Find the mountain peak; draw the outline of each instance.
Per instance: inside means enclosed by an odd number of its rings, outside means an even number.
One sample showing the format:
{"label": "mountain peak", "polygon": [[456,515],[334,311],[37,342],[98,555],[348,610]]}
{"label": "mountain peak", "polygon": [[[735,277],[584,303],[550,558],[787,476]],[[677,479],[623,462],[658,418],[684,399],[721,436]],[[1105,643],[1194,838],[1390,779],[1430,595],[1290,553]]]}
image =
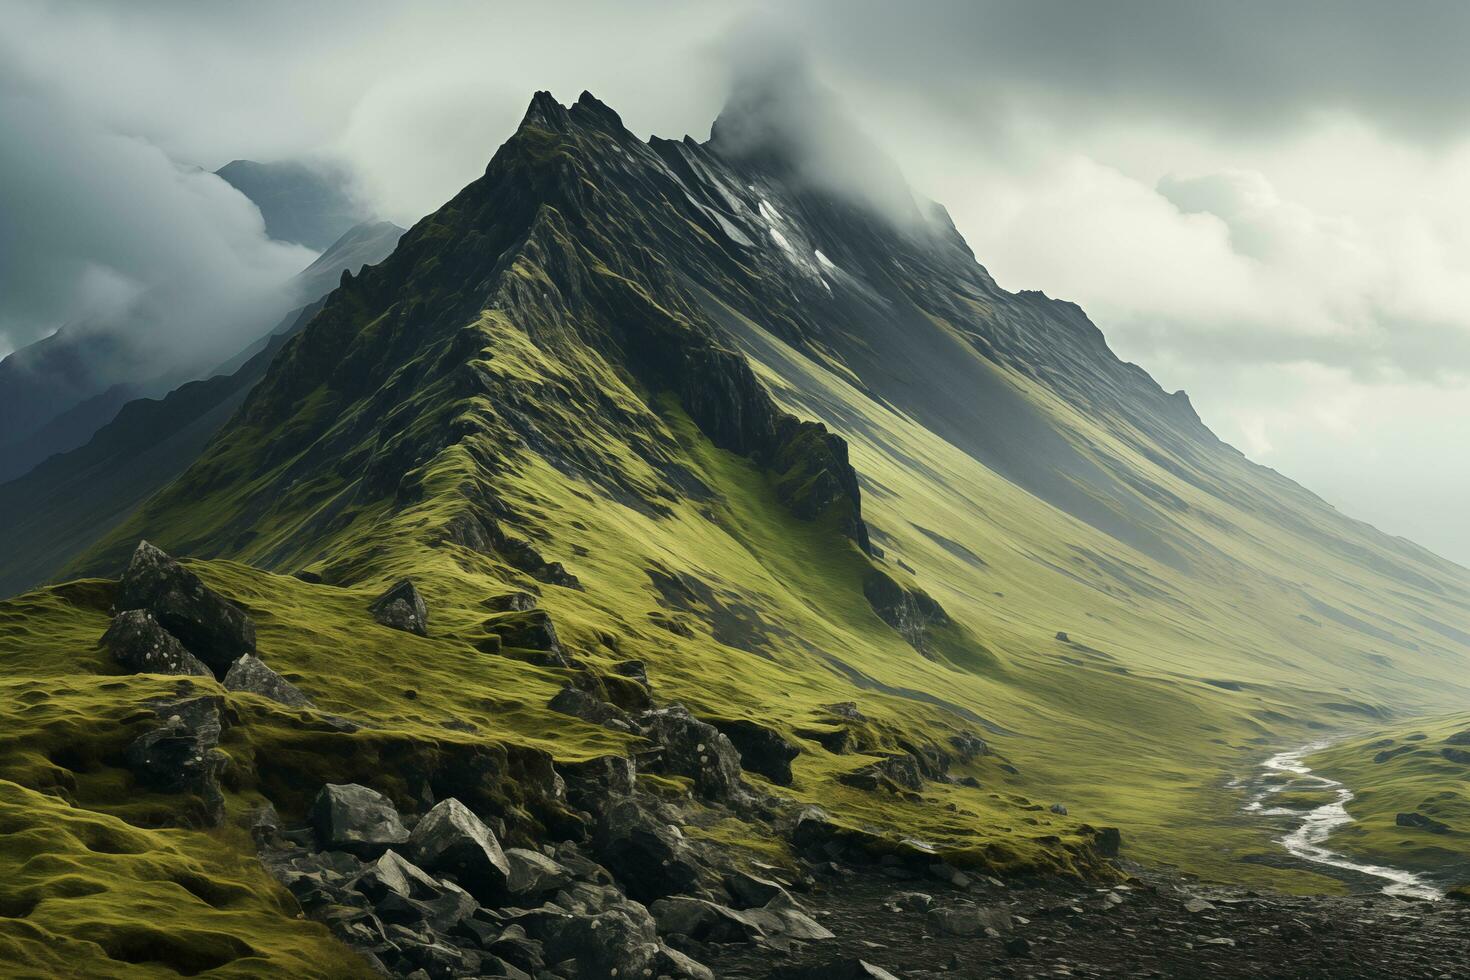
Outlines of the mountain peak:
{"label": "mountain peak", "polygon": [[738,72],[725,105],[711,128],[708,148],[731,163],[862,203],[900,223],[909,224],[921,219],[909,186],[897,164],[852,118],[837,95],[817,81],[800,61],[777,58]]}

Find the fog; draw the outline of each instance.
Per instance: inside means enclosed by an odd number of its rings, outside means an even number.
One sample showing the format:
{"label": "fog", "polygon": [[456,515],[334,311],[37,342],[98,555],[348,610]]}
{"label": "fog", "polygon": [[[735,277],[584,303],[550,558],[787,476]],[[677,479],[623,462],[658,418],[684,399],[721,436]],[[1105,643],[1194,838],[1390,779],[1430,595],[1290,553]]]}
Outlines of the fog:
{"label": "fog", "polygon": [[1363,519],[1470,562],[1470,459],[1461,430],[1470,409],[1470,69],[1460,51],[1470,10],[1458,4],[1338,2],[940,2],[902,6],[863,0],[762,3],[494,4],[477,2],[203,5],[18,2],[7,4],[0,46],[6,131],[27,134],[1,150],[0,329],[13,345],[102,310],[148,309],[137,325],[170,340],[229,331],[207,312],[249,289],[178,283],[261,283],[302,257],[267,243],[243,206],[189,167],[212,169],[235,157],[332,159],[348,167],[377,214],[407,225],[479,174],[539,88],[568,101],[590,88],[640,134],[706,136],[734,77],[782,78],[827,106],[826,91],[878,153],[830,157],[807,176],[883,193],[891,159],[919,194],[945,204],[980,259],[1006,288],[1034,288],[1083,304],[1120,354],[1144,365],[1167,387],[1184,387],[1217,433]]}

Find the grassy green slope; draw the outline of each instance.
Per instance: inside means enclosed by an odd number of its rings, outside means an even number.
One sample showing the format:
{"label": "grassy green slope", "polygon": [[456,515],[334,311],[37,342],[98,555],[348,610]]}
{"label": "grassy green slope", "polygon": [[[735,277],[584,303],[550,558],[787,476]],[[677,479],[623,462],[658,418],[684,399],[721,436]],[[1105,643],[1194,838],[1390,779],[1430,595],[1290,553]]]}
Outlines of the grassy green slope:
{"label": "grassy green slope", "polygon": [[[1346,805],[1354,821],[1332,837],[1333,847],[1367,859],[1431,874],[1445,884],[1470,882],[1470,743],[1470,715],[1463,712],[1401,722],[1347,739],[1305,760],[1309,766],[1354,788],[1355,798]],[[1397,825],[1396,818],[1401,813],[1419,813],[1447,827],[1444,832]]]}

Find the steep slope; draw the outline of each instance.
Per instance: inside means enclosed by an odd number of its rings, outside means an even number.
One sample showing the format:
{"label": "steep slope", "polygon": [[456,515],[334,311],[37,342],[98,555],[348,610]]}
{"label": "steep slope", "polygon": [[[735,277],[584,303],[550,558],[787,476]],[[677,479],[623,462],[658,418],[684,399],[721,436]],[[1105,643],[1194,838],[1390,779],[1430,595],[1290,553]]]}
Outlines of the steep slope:
{"label": "steep slope", "polygon": [[[186,382],[161,397],[125,399],[79,448],[53,455],[18,478],[0,484],[0,538],[7,542],[6,560],[0,567],[0,595],[11,595],[48,579],[192,462],[212,436],[238,408],[246,393],[261,378],[280,347],[311,319],[344,271],[357,271],[388,256],[403,230],[385,221],[354,228],[297,277],[293,286],[303,296],[319,297],[287,318],[278,328],[203,379]],[[118,386],[107,394],[127,394],[128,386]]]}
{"label": "steep slope", "polygon": [[[1018,749],[1053,788],[1178,848],[1173,825],[1219,789],[1216,775],[1259,742],[1464,695],[1464,645],[1450,626],[1468,605],[1464,571],[1341,517],[1314,497],[1216,441],[1186,405],[1116,358],[1075,306],[1000,290],[943,221],[897,226],[862,206],[794,179],[779,153],[725,153],[714,143],[640,141],[590,95],[567,110],[543,94],[482,179],[409,233],[392,259],[337,292],[200,462],[76,568],[108,572],[144,534],[187,553],[227,555],[283,571],[309,565],[331,582],[354,583],[413,568],[403,528],[423,547],[446,541],[462,566],[514,577],[564,562],[587,590],[548,598],[548,608],[622,633],[659,605],[701,621],[726,658],[778,650],[787,673],[948,707],[1031,737]],[[780,400],[848,437],[884,574],[932,593],[964,638],[927,657],[900,636],[851,621],[858,565],[804,570],[800,618],[766,595],[799,558],[752,512],[714,525],[755,563],[739,574],[701,554],[711,531],[670,517],[749,500],[744,489],[724,485],[677,435],[686,413],[698,438],[771,466],[770,408],[726,343],[742,345]],[[714,707],[770,701],[762,685],[711,693],[696,674],[679,694]],[[816,498],[842,504],[841,478]],[[841,596],[840,611],[812,604],[821,595]],[[855,536],[853,510],[830,518]],[[777,480],[778,497],[811,480]]]}
{"label": "steep slope", "polygon": [[[569,824],[531,792],[550,769],[639,748],[633,735],[567,718],[547,706],[563,683],[619,690],[629,660],[643,661],[658,701],[677,700],[729,729],[752,725],[797,747],[789,785],[758,787],[796,802],[822,802],[845,830],[892,849],[997,870],[1103,874],[1101,824],[1121,825],[1127,855],[1212,875],[1301,889],[1335,888],[1334,881],[1260,862],[1274,845],[1240,816],[1226,780],[1268,745],[1465,698],[1470,573],[1355,522],[1215,440],[1186,403],[1115,357],[1076,306],[1000,289],[933,208],[893,215],[812,179],[782,140],[727,114],[708,143],[639,140],[589,94],[567,109],[543,92],[481,178],[404,235],[389,259],[341,282],[190,466],[71,565],[77,575],[117,576],[140,537],[202,560],[192,568],[257,619],[261,653],[317,706],[293,711],[237,694],[231,819],[265,798],[296,820],[322,782],[372,781],[406,808],[433,793],[470,794],[522,836]],[[73,703],[112,718],[140,692],[93,682],[112,667],[85,645],[105,627],[113,586],[92,579],[0,602],[0,660],[35,703],[0,742],[0,780],[61,793],[91,812],[136,818],[109,726],[88,737],[108,745],[40,761],[23,746],[57,740]],[[690,807],[688,834],[728,849],[786,855],[762,821],[696,806],[686,783],[653,773],[639,784]],[[412,577],[431,611],[425,637],[375,626],[367,604],[401,577]],[[550,619],[505,603],[524,591]],[[458,772],[494,773],[469,788]]]}

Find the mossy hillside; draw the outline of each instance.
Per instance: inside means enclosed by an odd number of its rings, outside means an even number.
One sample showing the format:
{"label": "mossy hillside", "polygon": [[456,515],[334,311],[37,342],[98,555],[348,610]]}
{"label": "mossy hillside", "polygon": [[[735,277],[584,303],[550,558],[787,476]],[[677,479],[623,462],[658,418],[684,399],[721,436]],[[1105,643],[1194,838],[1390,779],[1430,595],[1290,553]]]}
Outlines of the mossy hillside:
{"label": "mossy hillside", "polygon": [[[1463,712],[1410,720],[1370,731],[1338,743],[1304,761],[1316,771],[1341,781],[1355,792],[1346,809],[1355,821],[1333,835],[1330,846],[1362,858],[1427,873],[1446,884],[1470,882],[1470,756],[1464,762],[1446,757],[1445,752],[1470,752],[1470,746],[1448,740],[1470,730],[1470,715]],[[1398,813],[1419,813],[1449,827],[1448,833],[1433,833],[1425,829],[1397,826]]]}
{"label": "mossy hillside", "polygon": [[[842,358],[813,338],[795,348],[816,307],[763,258],[720,253],[715,223],[688,210],[683,191],[648,162],[649,149],[605,121],[577,129],[543,104],[477,183],[413,230],[390,261],[343,285],[194,466],[77,564],[77,570],[114,576],[139,536],[203,560],[192,567],[261,623],[261,653],[329,711],[359,720],[361,732],[337,733],[317,715],[232,696],[230,807],[235,815],[265,794],[295,815],[320,781],[360,777],[412,806],[422,773],[445,775],[467,758],[508,775],[484,805],[514,811],[517,766],[626,749],[621,737],[545,711],[564,674],[479,649],[494,624],[482,601],[512,589],[537,592],[569,652],[596,671],[633,657],[647,661],[657,695],[718,718],[751,717],[801,742],[790,797],[823,803],[842,823],[892,842],[913,837],[959,859],[1002,870],[1077,870],[1084,823],[1121,825],[1127,855],[1221,877],[1306,890],[1333,887],[1326,879],[1244,862],[1275,847],[1223,784],[1271,746],[1409,706],[1463,697],[1463,649],[1431,624],[1454,620],[1464,575],[1392,549],[1289,486],[1185,439],[1166,424],[1063,398],[1066,378],[988,360],[982,364],[1107,473],[1138,478],[1134,515],[1171,565],[1030,494],[889,402],[868,396]],[[927,658],[879,619],[862,594],[871,565],[846,531],[842,506],[796,516],[803,500],[827,495],[811,455],[762,451],[732,408],[762,407],[740,372],[681,374],[683,368],[730,364],[704,312],[711,294],[763,317],[739,338],[781,403],[847,437],[885,573],[932,593],[958,626],[943,657]],[[102,605],[78,606],[45,591],[20,598],[0,658],[44,684],[107,668],[87,645],[105,626]],[[836,779],[903,745],[942,745],[965,729],[987,737],[996,753],[955,767],[982,788],[929,784],[916,797],[854,790]],[[366,602],[402,575],[412,576],[431,604],[430,637],[398,635],[372,624]],[[104,765],[78,784],[78,804],[105,816],[126,805],[123,777]],[[858,702],[863,753],[834,754],[803,734],[845,727],[824,705]],[[77,709],[120,720],[136,709],[135,691],[96,688]],[[766,853],[775,845],[747,824],[716,823],[705,832]],[[959,338],[973,330],[936,313],[930,323]],[[32,758],[17,776],[58,775]],[[305,566],[327,580],[311,585],[288,576]],[[546,572],[560,561],[582,588]]]}
{"label": "mossy hillside", "polygon": [[[542,586],[547,607],[594,650],[643,647],[671,686],[719,714],[741,708],[796,728],[820,699],[892,702],[920,723],[937,698],[1016,736],[1004,740],[1026,783],[1129,831],[1134,852],[1226,874],[1267,874],[1234,859],[1270,843],[1235,819],[1224,781],[1266,746],[1402,705],[1455,696],[1460,651],[1444,637],[1404,625],[1403,588],[1358,553],[1382,543],[1243,462],[1185,444],[1150,450],[1163,424],[1083,411],[1034,374],[983,363],[1110,472],[1141,473],[1153,533],[1189,561],[1168,567],[1027,493],[909,417],[866,396],[832,357],[808,357],[769,335],[752,354],[770,387],[791,406],[849,436],[871,523],[891,555],[886,567],[930,591],[986,652],[964,671],[919,657],[871,614],[860,592],[862,557],[812,524],[773,522],[769,476],[717,463],[696,424],[693,440],[628,367],[636,323],[659,323],[663,341],[695,328],[699,313],[674,285],[686,271],[792,336],[807,313],[766,263],[740,269],[727,256],[681,272],[670,265],[677,252],[648,245],[692,227],[654,178],[629,186],[602,164],[648,152],[601,122],[575,131],[544,105],[485,178],[498,187],[552,151],[569,180],[548,186],[542,173],[492,207],[481,183],[414,230],[393,260],[341,291],[198,467],[98,551],[92,565],[118,560],[138,535],[157,535],[177,550],[228,555],[283,571],[304,563],[358,589],[431,568],[440,560],[394,546],[403,534],[442,541],[461,513],[491,507],[506,526],[584,578],[585,593]],[[1308,594],[1404,633],[1406,670],[1384,670],[1377,639],[1332,619],[1303,634]],[[529,589],[537,583],[496,555],[452,547],[455,576],[473,573]],[[706,585],[701,597],[674,609],[649,583],[655,562]],[[1456,581],[1434,565],[1412,601],[1433,612]],[[701,255],[710,232],[698,223],[685,252]],[[934,315],[936,328],[961,337],[970,329]],[[1249,491],[1205,492],[1227,476]],[[486,243],[521,242],[503,257]]]}

